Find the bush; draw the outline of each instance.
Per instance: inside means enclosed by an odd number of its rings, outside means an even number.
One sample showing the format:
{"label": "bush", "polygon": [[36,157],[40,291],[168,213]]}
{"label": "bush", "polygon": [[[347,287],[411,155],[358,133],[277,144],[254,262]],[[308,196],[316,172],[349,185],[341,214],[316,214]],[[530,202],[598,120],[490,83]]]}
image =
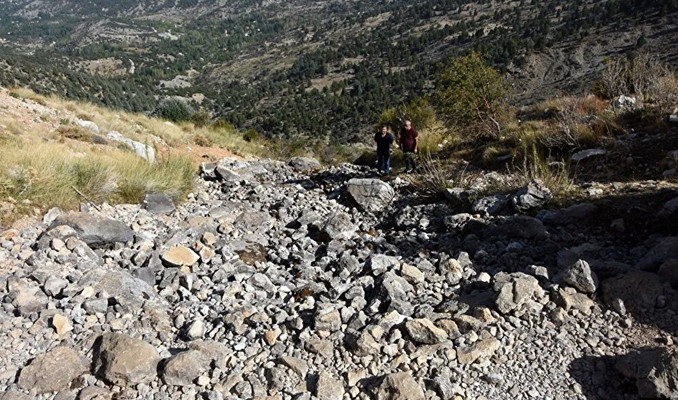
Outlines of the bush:
{"label": "bush", "polygon": [[601,79],[594,87],[595,93],[604,98],[613,99],[622,95],[634,95],[656,103],[661,107],[668,108],[676,103],[678,95],[678,80],[675,73],[669,67],[654,56],[645,53],[633,58],[621,57],[607,60]]}
{"label": "bush", "polygon": [[417,98],[408,104],[404,104],[397,107],[391,108],[384,110],[380,116],[376,129],[381,129],[381,127],[386,126],[390,128],[392,132],[397,133],[408,119],[416,129],[421,130],[429,128],[435,124],[436,120],[435,112],[428,101],[423,98]]}
{"label": "bush", "polygon": [[198,111],[191,116],[190,120],[194,123],[196,127],[204,127],[208,125],[209,125],[211,118],[210,114],[208,112],[204,111]]}
{"label": "bush", "polygon": [[249,129],[243,133],[243,139],[247,142],[252,142],[257,140],[261,137],[258,131],[254,129]]}
{"label": "bush", "polygon": [[472,52],[469,56],[454,58],[436,82],[436,89],[434,94],[435,106],[445,121],[459,128],[462,132],[473,135],[476,139],[485,138],[496,139],[502,128],[499,121],[499,117],[510,92],[509,87],[499,72],[485,64],[480,55]]}
{"label": "bush", "polygon": [[161,101],[153,112],[153,115],[170,121],[177,122],[190,121],[195,112],[195,110],[183,100],[176,98],[166,98]]}
{"label": "bush", "polygon": [[224,118],[218,118],[210,127],[217,130],[222,129],[232,131],[236,131],[236,127],[226,119]]}

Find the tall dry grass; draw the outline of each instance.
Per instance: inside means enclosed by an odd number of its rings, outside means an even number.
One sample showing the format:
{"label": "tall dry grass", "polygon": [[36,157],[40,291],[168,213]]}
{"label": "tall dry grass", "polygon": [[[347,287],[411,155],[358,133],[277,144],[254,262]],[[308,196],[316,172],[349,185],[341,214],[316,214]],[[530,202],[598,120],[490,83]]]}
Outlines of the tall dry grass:
{"label": "tall dry grass", "polygon": [[156,192],[167,193],[177,200],[181,200],[192,188],[195,166],[190,157],[178,155],[163,156],[154,164],[148,163],[131,152],[115,149],[80,149],[76,151],[67,145],[55,142],[34,144],[16,143],[0,146],[0,203],[13,204],[12,212],[2,216],[3,223],[11,222],[36,209],[43,211],[54,206],[66,209],[76,209],[84,199],[77,193],[75,188],[94,202],[127,203],[139,203],[147,193]]}

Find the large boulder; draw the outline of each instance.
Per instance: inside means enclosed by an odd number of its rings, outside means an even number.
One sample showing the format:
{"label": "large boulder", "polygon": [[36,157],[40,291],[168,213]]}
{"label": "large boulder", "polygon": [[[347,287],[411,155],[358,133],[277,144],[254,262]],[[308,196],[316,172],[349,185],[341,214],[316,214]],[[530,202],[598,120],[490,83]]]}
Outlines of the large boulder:
{"label": "large boulder", "polygon": [[410,374],[406,372],[400,372],[387,375],[383,380],[377,389],[376,396],[376,400],[425,400],[425,396],[423,390]]}
{"label": "large boulder", "polygon": [[463,364],[471,364],[479,360],[482,360],[492,356],[501,346],[501,343],[495,338],[492,337],[487,339],[481,340],[475,343],[458,349],[457,353],[458,361]]}
{"label": "large boulder", "polygon": [[143,305],[148,299],[156,299],[157,295],[154,288],[144,281],[136,278],[124,271],[113,271],[100,268],[97,268],[86,272],[78,282],[79,287],[91,287],[95,293],[106,293],[108,297],[113,299],[119,304],[137,307]]}
{"label": "large boulder", "polygon": [[179,267],[186,266],[190,267],[200,260],[200,256],[190,249],[186,247],[182,246],[173,246],[161,256],[162,261],[167,265],[171,267]]}
{"label": "large boulder", "polygon": [[363,210],[369,212],[377,212],[382,210],[388,206],[392,201],[395,195],[394,189],[386,183],[378,179],[359,179],[355,178],[348,181],[347,186],[347,190],[350,196],[357,205]]}
{"label": "large boulder", "polygon": [[47,393],[69,389],[74,380],[87,372],[87,366],[76,351],[68,347],[61,346],[37,357],[28,365],[22,369],[19,378],[18,383],[21,388],[27,390],[33,390],[38,393]]}
{"label": "large boulder", "polygon": [[68,226],[75,230],[78,236],[91,247],[98,247],[109,246],[117,242],[125,243],[134,240],[134,233],[132,229],[122,222],[105,217],[79,212],[71,212],[57,217],[55,221],[51,224],[51,229],[63,225]]}
{"label": "large boulder", "polygon": [[526,186],[521,189],[511,197],[511,203],[514,209],[520,212],[525,212],[531,210],[540,208],[547,204],[553,197],[553,196],[549,188],[545,186],[541,180],[535,179]]}
{"label": "large boulder", "polygon": [[324,242],[328,242],[332,240],[345,240],[354,236],[358,227],[352,222],[351,216],[345,213],[339,212],[331,215],[321,223],[316,223],[311,226],[320,233],[319,239]]}
{"label": "large boulder", "polygon": [[113,131],[107,134],[107,139],[123,144],[127,146],[133,150],[136,155],[146,160],[150,163],[155,163],[156,159],[155,150],[152,146],[142,143],[133,140],[125,137],[117,132]]}
{"label": "large boulder", "polygon": [[96,375],[109,383],[121,386],[132,385],[148,382],[155,378],[158,364],[160,359],[157,351],[153,346],[138,339],[119,333],[107,333],[98,338],[95,347],[93,368]]}
{"label": "large boulder", "polygon": [[411,303],[411,296],[414,291],[414,287],[405,279],[392,271],[387,271],[382,276],[381,285],[379,286],[381,298],[388,304],[388,311],[398,311],[400,314],[408,316],[413,313],[413,306]]}
{"label": "large boulder", "polygon": [[562,280],[567,284],[584,293],[592,294],[598,289],[598,278],[589,265],[585,260],[578,260],[567,268],[562,273]]}
{"label": "large boulder", "polygon": [[169,195],[160,193],[152,193],[146,195],[142,203],[144,208],[149,212],[153,214],[169,214],[175,210],[175,205],[172,199]]}
{"label": "large boulder", "polygon": [[671,259],[678,259],[678,236],[671,237],[667,237],[663,239],[650,250],[638,263],[636,267],[640,269],[655,270],[664,262]]}
{"label": "large boulder", "polygon": [[296,157],[289,160],[289,165],[297,171],[304,172],[310,172],[321,168],[320,162],[312,158],[300,157]]}
{"label": "large boulder", "polygon": [[620,359],[615,366],[618,371],[627,378],[635,380],[638,393],[641,398],[653,399],[661,398],[674,399],[678,398],[678,350],[666,348],[656,348],[652,349],[645,349],[633,351]]}
{"label": "large boulder", "polygon": [[516,273],[508,274],[501,272],[495,276],[494,290],[498,293],[495,302],[496,308],[503,314],[507,314],[512,311],[520,309],[525,303],[532,299],[533,296],[541,290],[538,281],[535,277],[522,273]]}
{"label": "large boulder", "polygon": [[342,400],[344,395],[344,387],[341,381],[328,372],[323,370],[319,374],[316,386],[316,397],[320,400]]}
{"label": "large boulder", "polygon": [[644,271],[634,271],[624,275],[608,279],[602,283],[602,291],[605,302],[611,305],[618,300],[622,300],[625,306],[633,311],[639,312],[642,310],[651,310],[656,307],[658,297],[665,294],[664,281],[656,274]]}
{"label": "large boulder", "polygon": [[205,355],[198,351],[194,350],[189,350],[177,354],[169,359],[165,364],[162,370],[162,378],[165,383],[169,385],[182,386],[191,386],[197,378],[206,372],[209,367],[210,361]]}

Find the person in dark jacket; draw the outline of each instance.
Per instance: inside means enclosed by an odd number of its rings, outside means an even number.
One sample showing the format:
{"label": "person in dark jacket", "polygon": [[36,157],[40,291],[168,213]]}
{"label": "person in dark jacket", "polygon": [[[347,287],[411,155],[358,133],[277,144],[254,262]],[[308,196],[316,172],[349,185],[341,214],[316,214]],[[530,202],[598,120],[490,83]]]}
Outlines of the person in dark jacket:
{"label": "person in dark jacket", "polygon": [[407,120],[404,127],[401,131],[399,137],[399,141],[400,149],[404,152],[406,166],[405,171],[407,173],[414,172],[416,168],[416,153],[418,153],[418,133],[414,127],[412,127],[411,121]]}
{"label": "person in dark jacket", "polygon": [[377,147],[377,167],[381,172],[385,174],[389,174],[390,170],[390,150],[391,146],[394,141],[394,137],[392,133],[389,132],[387,127],[385,126],[380,130],[382,131],[376,133],[374,139],[376,143]]}

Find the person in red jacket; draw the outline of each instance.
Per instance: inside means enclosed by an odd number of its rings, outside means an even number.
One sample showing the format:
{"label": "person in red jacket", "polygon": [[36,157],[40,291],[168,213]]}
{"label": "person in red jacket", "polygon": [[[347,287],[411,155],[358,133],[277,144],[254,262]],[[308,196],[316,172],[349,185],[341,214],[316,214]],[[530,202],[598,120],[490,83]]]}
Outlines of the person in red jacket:
{"label": "person in red jacket", "polygon": [[405,123],[404,127],[401,131],[399,137],[399,142],[400,148],[404,153],[406,165],[405,172],[407,173],[414,172],[416,168],[416,153],[418,153],[418,133],[414,127],[412,127],[411,121],[407,120]]}

